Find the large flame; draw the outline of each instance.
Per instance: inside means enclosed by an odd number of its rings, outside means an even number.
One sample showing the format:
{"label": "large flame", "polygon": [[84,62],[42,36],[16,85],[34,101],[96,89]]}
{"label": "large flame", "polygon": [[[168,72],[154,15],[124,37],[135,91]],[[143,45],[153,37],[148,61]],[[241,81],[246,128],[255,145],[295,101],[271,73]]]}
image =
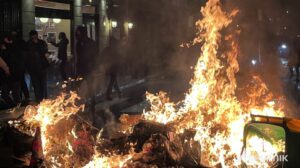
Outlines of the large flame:
{"label": "large flame", "polygon": [[41,133],[42,148],[46,165],[49,167],[68,167],[76,165],[80,165],[84,162],[84,158],[92,157],[93,153],[93,144],[91,143],[90,136],[85,129],[84,126],[80,128],[76,129],[76,125],[77,121],[74,117],[75,114],[84,109],[84,105],[77,105],[76,101],[80,99],[78,95],[74,91],[69,94],[63,93],[54,100],[45,100],[40,103],[37,107],[28,106],[25,111],[23,119],[31,126],[36,127],[40,127]]}
{"label": "large flame", "polygon": [[99,156],[95,155],[92,161],[90,161],[86,166],[85,164],[84,168],[120,168],[125,166],[126,161],[130,160],[132,157],[132,155],[128,155],[122,156],[117,155],[108,157],[106,156]]}
{"label": "large flame", "polygon": [[[274,108],[275,102],[270,99],[265,99],[259,103],[251,99],[257,100],[267,94],[267,87],[256,77],[252,78],[256,87],[261,89],[252,90],[249,94],[247,102],[240,103],[235,95],[237,86],[235,76],[239,69],[237,58],[238,54],[238,45],[234,37],[239,32],[231,32],[231,34],[223,37],[221,31],[231,23],[231,18],[238,12],[235,10],[230,13],[223,12],[219,0],[209,0],[204,8],[200,9],[204,19],[197,22],[196,25],[199,31],[199,35],[193,42],[202,44],[200,56],[195,67],[194,77],[191,81],[191,88],[182,102],[176,103],[170,102],[166,93],[162,92],[156,95],[148,93],[147,97],[151,105],[151,110],[144,112],[143,117],[148,120],[152,120],[162,123],[173,123],[179,133],[184,130],[192,128],[198,131],[193,139],[199,141],[202,147],[201,160],[203,164],[211,166],[221,163],[225,167],[239,166],[241,163],[240,155],[242,147],[243,131],[244,126],[250,119],[250,113],[272,116],[283,116],[283,112]],[[223,46],[229,48],[224,51],[219,46],[221,42]],[[255,164],[264,167],[262,163]],[[267,150],[265,154],[271,151]]]}
{"label": "large flame", "polygon": [[285,150],[284,146],[285,146],[284,142],[280,141],[279,141],[274,144],[270,142],[263,140],[263,139],[256,136],[250,136],[247,142],[247,150],[243,153],[242,158],[243,162],[247,164],[248,167],[254,167],[252,168],[261,167],[270,167],[274,161],[276,161],[276,157],[278,157],[278,153],[280,152],[284,152]]}
{"label": "large flame", "polygon": [[[242,100],[238,100],[236,96],[236,91],[237,85],[235,75],[239,70],[238,59],[238,44],[235,38],[239,32],[231,32],[231,34],[221,31],[233,22],[231,18],[237,14],[237,9],[229,13],[222,10],[220,0],[209,0],[201,10],[203,18],[196,23],[198,31],[198,37],[195,38],[194,44],[202,44],[200,55],[195,67],[193,79],[191,81],[191,87],[183,100],[177,103],[171,102],[168,96],[165,92],[160,92],[156,95],[147,93],[147,98],[151,105],[151,109],[143,113],[144,119],[172,125],[178,133],[182,133],[185,129],[194,129],[196,133],[194,140],[201,144],[201,162],[206,165],[212,166],[220,163],[224,167],[237,167],[241,165],[241,160],[240,155],[243,145],[243,130],[245,125],[250,119],[250,113],[272,116],[283,116],[283,112],[276,105],[276,104],[264,83],[256,76],[252,80],[253,85],[248,90],[247,96]],[[41,129],[42,144],[46,162],[48,167],[97,167],[101,168],[112,167],[126,167],[126,162],[132,158],[133,154],[121,155],[112,154],[108,156],[98,153],[94,149],[95,144],[87,133],[86,129],[82,124],[80,128],[76,127],[77,120],[73,116],[83,109],[83,106],[78,106],[75,102],[79,98],[75,93],[71,93],[71,95],[63,94],[55,100],[45,100],[36,109],[32,108],[28,108],[25,114],[24,118],[28,123],[39,126]],[[267,142],[263,151],[260,151],[260,147],[254,144],[264,142],[260,137],[251,137],[249,140],[249,148],[259,152],[254,154],[255,159],[246,162],[255,167],[268,167],[269,161],[259,159],[260,155],[271,157],[275,155],[279,148]]]}

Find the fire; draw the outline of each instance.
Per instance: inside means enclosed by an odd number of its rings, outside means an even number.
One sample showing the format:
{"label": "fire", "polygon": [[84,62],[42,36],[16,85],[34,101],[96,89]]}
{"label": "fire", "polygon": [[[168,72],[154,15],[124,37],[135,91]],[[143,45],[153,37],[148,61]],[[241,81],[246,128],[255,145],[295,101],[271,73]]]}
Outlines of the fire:
{"label": "fire", "polygon": [[251,138],[250,136],[247,142],[247,150],[243,153],[242,158],[243,162],[245,162],[248,166],[249,167],[269,167],[276,159],[278,152],[284,152],[284,144],[281,140],[275,144],[271,144],[270,142],[263,140],[263,139],[256,136],[252,136]]}
{"label": "fire", "polygon": [[[261,80],[255,85],[261,90],[254,90],[248,97],[248,103],[240,102],[235,95],[237,86],[235,76],[239,69],[237,58],[238,54],[238,45],[234,37],[239,33],[237,31],[223,38],[221,31],[229,25],[232,21],[232,17],[238,13],[237,9],[228,14],[222,10],[219,0],[209,0],[204,8],[200,9],[204,18],[196,23],[199,36],[193,41],[196,43],[202,42],[201,52],[194,71],[194,77],[191,81],[191,87],[185,98],[182,102],[176,103],[171,102],[165,92],[161,92],[156,95],[148,93],[147,97],[151,105],[150,111],[145,111],[143,117],[148,120],[151,120],[165,124],[173,124],[178,132],[183,132],[183,130],[192,128],[197,131],[194,140],[199,141],[202,147],[201,162],[206,165],[213,166],[219,163],[224,167],[240,166],[241,160],[239,156],[242,148],[243,130],[244,126],[250,119],[250,113],[272,116],[283,116],[282,110],[275,110],[275,101],[266,102],[267,98],[259,104],[251,99],[257,100],[267,94],[267,89]],[[220,42],[228,48],[225,52],[220,53]],[[257,149],[256,145],[251,147]]]}
{"label": "fire", "polygon": [[[187,93],[184,100],[177,103],[171,102],[167,94],[161,91],[157,94],[146,93],[147,98],[151,105],[150,110],[143,113],[143,119],[171,125],[175,128],[176,133],[181,133],[188,129],[194,129],[196,133],[193,139],[201,144],[201,163],[208,166],[213,166],[220,164],[224,167],[236,167],[241,166],[242,160],[240,156],[243,145],[243,130],[246,123],[250,121],[250,113],[271,116],[277,116],[281,117],[285,115],[276,104],[264,83],[257,77],[253,77],[253,85],[248,91],[248,96],[243,100],[239,100],[236,96],[236,91],[237,85],[235,75],[239,70],[237,58],[239,54],[238,49],[238,44],[235,38],[239,32],[233,32],[230,34],[221,33],[222,30],[230,25],[232,18],[238,13],[237,9],[229,13],[222,10],[220,0],[209,0],[206,5],[201,10],[204,19],[197,21],[198,37],[195,38],[194,44],[199,43],[202,45],[200,55],[195,67],[194,76],[190,83],[191,87]],[[95,148],[97,144],[90,134],[88,128],[82,124],[78,124],[76,117],[79,111],[83,110],[84,106],[75,104],[79,98],[76,93],[71,92],[71,94],[63,94],[54,100],[44,100],[36,109],[31,107],[26,110],[24,120],[30,125],[41,127],[41,132],[43,151],[47,167],[83,167],[87,168],[94,167],[127,167],[127,163],[134,157],[134,153],[124,154],[114,154],[113,150],[109,156],[98,152]],[[264,140],[254,136],[249,139],[249,151],[260,151],[256,153],[249,153],[256,159],[255,162],[246,161],[251,165],[259,167],[267,167],[270,163],[266,160],[258,160],[262,156],[275,156],[278,151],[282,151],[280,145],[276,145],[265,142],[265,149],[255,144]],[[222,42],[222,48],[219,46]]]}
{"label": "fire", "polygon": [[94,156],[93,160],[83,167],[86,168],[120,168],[124,167],[126,162],[132,158],[132,155],[127,155],[123,156],[117,155],[108,157],[106,156],[96,156],[98,155]]}
{"label": "fire", "polygon": [[[80,111],[84,109],[84,105],[77,105],[75,102],[81,98],[74,92],[72,92],[69,94],[63,93],[54,100],[45,100],[40,103],[36,108],[31,106],[27,107],[23,118],[27,124],[33,127],[40,127],[41,133],[42,148],[44,156],[45,163],[47,167],[69,167],[72,165],[80,165],[83,160],[79,157],[91,157],[93,153],[93,144],[89,141],[91,141],[89,135],[85,132],[87,132],[83,126],[75,131],[77,124],[77,122],[74,116]],[[74,159],[71,165],[70,160],[71,160]],[[84,149],[87,153],[82,152]]]}

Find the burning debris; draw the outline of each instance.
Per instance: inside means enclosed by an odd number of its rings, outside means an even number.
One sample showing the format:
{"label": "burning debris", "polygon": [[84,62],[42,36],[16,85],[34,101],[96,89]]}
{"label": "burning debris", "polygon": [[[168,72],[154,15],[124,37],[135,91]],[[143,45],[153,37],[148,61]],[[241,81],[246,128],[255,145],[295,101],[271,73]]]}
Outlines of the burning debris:
{"label": "burning debris", "polygon": [[131,150],[134,146],[134,151],[131,158],[123,165],[126,167],[169,167],[173,166],[194,167],[202,167],[200,161],[200,149],[201,151],[200,144],[192,140],[194,136],[196,131],[188,130],[182,134],[176,134],[172,126],[161,124],[154,122],[145,121],[141,121],[133,127],[133,131],[131,134],[122,136],[116,139],[105,140],[100,144],[98,152],[104,154],[110,154],[106,152],[112,151],[116,151],[120,155],[129,154]]}
{"label": "burning debris", "polygon": [[[77,114],[84,109],[84,105],[77,105],[76,103],[79,98],[77,94],[72,91],[69,95],[64,93],[54,100],[45,100],[38,105],[37,107],[29,106],[25,109],[24,116],[21,122],[11,123],[15,128],[22,132],[35,137],[36,140],[33,141],[33,153],[39,153],[42,149],[43,159],[39,154],[38,160],[44,160],[45,167],[66,167],[81,166],[81,167],[91,159],[94,153],[93,147],[94,141],[90,135],[90,128],[78,118]],[[37,143],[43,146],[38,147]]]}
{"label": "burning debris", "polygon": [[[194,77],[191,81],[191,87],[184,100],[177,103],[171,102],[166,93],[160,91],[157,95],[146,93],[151,106],[150,110],[144,112],[142,116],[124,116],[120,118],[122,125],[113,137],[106,137],[100,134],[97,139],[92,133],[91,127],[80,120],[78,114],[84,107],[75,103],[80,98],[74,93],[61,95],[55,100],[46,100],[36,107],[28,107],[23,118],[25,124],[32,130],[40,128],[45,167],[167,167],[210,167],[214,166],[229,167],[236,167],[241,166],[241,152],[243,145],[243,128],[250,119],[250,113],[254,112],[258,114],[273,116],[283,116],[283,112],[275,106],[275,102],[269,97],[262,101],[261,97],[267,94],[266,86],[260,81],[254,80],[259,89],[253,89],[249,95],[241,103],[236,96],[236,90],[237,86],[235,76],[239,69],[237,60],[238,52],[238,44],[235,39],[239,32],[234,32],[230,34],[220,33],[232,22],[231,18],[237,14],[238,10],[228,13],[222,10],[220,0],[209,0],[201,10],[204,19],[197,22],[198,36],[193,42],[202,44],[201,52],[194,73]],[[256,157],[249,165],[256,167],[266,167],[269,163]],[[279,150],[270,144],[268,150],[261,153],[273,155]],[[254,137],[252,142],[262,141],[259,137]],[[260,147],[253,145],[254,150]],[[221,50],[220,43],[223,45]]]}

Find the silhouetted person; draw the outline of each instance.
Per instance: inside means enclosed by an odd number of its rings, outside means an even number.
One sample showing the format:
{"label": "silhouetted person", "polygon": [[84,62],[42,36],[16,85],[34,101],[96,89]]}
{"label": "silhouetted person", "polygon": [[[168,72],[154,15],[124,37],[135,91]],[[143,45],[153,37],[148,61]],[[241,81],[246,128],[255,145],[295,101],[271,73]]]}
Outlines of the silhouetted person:
{"label": "silhouetted person", "polygon": [[59,43],[56,43],[52,42],[50,43],[56,47],[58,47],[58,57],[61,61],[60,65],[59,67],[62,80],[65,81],[67,80],[66,70],[67,58],[67,46],[68,48],[69,41],[66,36],[67,35],[63,32],[60,32],[59,35],[59,41],[60,39]]}
{"label": "silhouetted person", "polygon": [[3,50],[5,50],[5,45],[0,43],[1,48],[0,49],[0,90],[2,91],[1,96],[1,97],[4,101],[4,107],[1,107],[0,109],[4,109],[8,108],[13,107],[14,103],[14,102],[11,98],[9,94],[9,92],[7,92],[9,83],[8,77],[11,75],[9,68],[7,64],[2,57],[3,57]]}
{"label": "silhouetted person", "polygon": [[95,67],[95,57],[97,54],[97,50],[95,41],[87,37],[87,30],[86,28],[82,26],[78,26],[76,30],[76,37],[77,41],[76,46],[76,55],[77,53],[76,62],[76,74],[78,77],[82,77],[84,78],[90,75],[90,74]]}
{"label": "silhouetted person", "polygon": [[[25,68],[24,63],[22,60],[22,51],[19,47],[17,40],[11,35],[9,35],[4,38],[3,46],[1,52],[1,56],[7,65],[9,69],[9,75],[6,75],[2,89],[3,98],[10,107],[12,107],[16,105],[21,102],[21,83],[22,75],[24,72]],[[12,94],[13,99],[10,99],[10,92],[11,90]]]}
{"label": "silhouetted person", "polygon": [[106,68],[106,73],[109,77],[109,83],[106,92],[106,97],[108,100],[112,100],[112,89],[114,88],[118,94],[119,97],[121,97],[121,93],[120,89],[118,85],[117,76],[119,70],[120,64],[121,54],[120,54],[118,41],[112,36],[110,37],[109,46],[104,49],[102,54],[105,60]]}
{"label": "silhouetted person", "polygon": [[[83,78],[84,82],[85,80],[87,84],[87,95],[89,99],[90,97],[90,111],[92,112],[93,118],[94,120],[95,105],[94,80],[93,71],[95,70],[96,60],[97,50],[97,46],[94,40],[88,38],[87,34],[87,30],[86,28],[82,26],[78,26],[75,33],[77,42],[76,45],[76,77],[79,78]],[[82,81],[81,81],[77,83],[77,91],[80,88]]]}
{"label": "silhouetted person", "polygon": [[47,98],[47,69],[49,65],[48,61],[46,57],[46,52],[47,54],[48,50],[46,42],[38,38],[38,34],[37,31],[33,30],[29,33],[30,38],[27,44],[27,51],[26,60],[27,68],[31,78],[32,85],[34,89],[35,97],[37,102],[39,102],[46,98]]}
{"label": "silhouetted person", "polygon": [[21,91],[21,97],[23,92],[25,100],[24,98],[25,103],[27,103],[28,102],[30,98],[29,91],[27,85],[25,81],[25,71],[26,73],[25,64],[25,56],[26,44],[24,40],[23,40],[18,32],[14,31],[12,31],[11,34],[13,45],[13,49],[18,60],[18,64],[17,65],[19,70],[18,71],[18,78],[20,83]]}

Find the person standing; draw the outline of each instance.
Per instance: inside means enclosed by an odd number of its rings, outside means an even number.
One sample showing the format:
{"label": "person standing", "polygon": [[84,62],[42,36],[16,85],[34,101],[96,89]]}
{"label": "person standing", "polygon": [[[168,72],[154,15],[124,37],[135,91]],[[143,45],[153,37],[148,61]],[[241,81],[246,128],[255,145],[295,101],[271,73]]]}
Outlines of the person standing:
{"label": "person standing", "polygon": [[30,99],[29,91],[27,85],[25,81],[25,72],[26,72],[24,56],[25,56],[26,45],[25,41],[21,38],[20,33],[16,32],[18,31],[13,31],[11,32],[12,46],[12,50],[15,56],[16,60],[15,65],[17,69],[18,73],[17,76],[18,80],[20,83],[21,93],[23,93],[24,97],[24,101],[25,105],[27,104]]}
{"label": "person standing", "polygon": [[83,80],[89,80],[87,81],[88,87],[88,96],[92,96],[93,94],[92,83],[93,85],[93,80],[91,77],[92,73],[95,69],[95,65],[97,52],[97,49],[95,41],[87,37],[87,30],[86,28],[82,26],[78,26],[76,30],[76,38],[77,42],[76,45],[76,77],[79,78],[83,78]]}
{"label": "person standing", "polygon": [[117,40],[112,36],[111,36],[109,40],[109,46],[104,49],[102,54],[104,58],[104,60],[106,67],[106,75],[110,76],[109,77],[109,83],[106,92],[106,96],[107,100],[112,100],[112,89],[114,88],[118,94],[119,97],[121,97],[121,91],[118,84],[117,77],[120,66],[121,55],[119,49],[120,51],[120,47]]}
{"label": "person standing", "polygon": [[6,64],[5,59],[4,50],[6,50],[6,47],[4,43],[2,44],[0,44],[1,45],[0,52],[0,88],[2,92],[1,95],[1,97],[4,101],[4,107],[1,107],[0,109],[4,109],[13,107],[15,104],[13,100],[11,98],[9,93],[10,91],[9,85],[10,87],[9,80],[10,82],[9,78],[11,75],[10,70],[7,63]]}
{"label": "person standing", "polygon": [[91,73],[95,68],[95,64],[97,52],[97,49],[95,41],[89,38],[88,39],[87,31],[86,27],[80,26],[78,26],[76,30],[76,41],[77,39],[76,48],[76,55],[77,53],[76,62],[76,73],[77,77],[82,77],[87,79],[87,77],[91,75]]}
{"label": "person standing", "polygon": [[76,87],[76,88],[78,92],[80,88],[83,81],[86,81],[87,85],[87,94],[85,95],[90,101],[91,102],[87,101],[87,106],[90,106],[90,111],[92,112],[93,118],[94,120],[95,104],[95,96],[94,81],[95,83],[94,77],[94,73],[96,66],[96,56],[98,52],[96,42],[88,37],[86,27],[80,26],[78,26],[75,33],[77,42],[76,43],[76,74],[76,79],[81,78],[84,80],[78,81]]}
{"label": "person standing", "polygon": [[23,62],[21,53],[22,49],[20,49],[15,38],[15,35],[14,37],[12,33],[4,38],[4,47],[2,50],[1,54],[3,59],[7,64],[9,68],[10,74],[7,78],[5,86],[2,91],[4,96],[9,96],[10,91],[12,91],[13,103],[8,103],[12,106],[14,106],[21,102],[21,84],[22,74],[24,74],[25,67]]}
{"label": "person standing", "polygon": [[49,65],[49,63],[46,56],[48,52],[47,43],[44,41],[38,38],[38,34],[36,30],[31,30],[29,34],[30,38],[28,42],[27,43],[27,51],[26,60],[25,58],[27,68],[30,76],[36,100],[38,103],[44,99],[47,98],[47,69]]}
{"label": "person standing", "polygon": [[50,43],[56,47],[58,47],[58,57],[61,61],[60,65],[59,67],[62,80],[65,81],[67,80],[66,70],[67,58],[67,49],[69,42],[69,40],[67,38],[65,33],[64,32],[60,32],[59,35],[59,41],[60,39],[59,43],[51,42]]}

